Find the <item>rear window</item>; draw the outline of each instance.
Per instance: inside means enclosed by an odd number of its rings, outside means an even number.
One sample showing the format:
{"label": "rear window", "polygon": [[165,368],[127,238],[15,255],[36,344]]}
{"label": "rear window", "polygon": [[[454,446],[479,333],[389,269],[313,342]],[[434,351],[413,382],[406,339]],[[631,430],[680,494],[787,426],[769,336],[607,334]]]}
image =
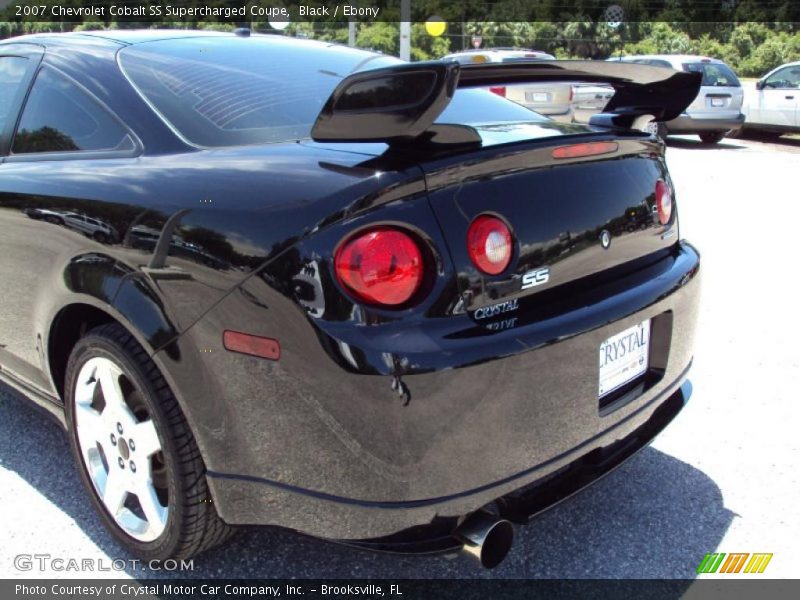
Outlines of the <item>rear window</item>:
{"label": "rear window", "polygon": [[[353,72],[402,64],[398,59],[342,46],[270,36],[248,38],[204,37],[143,43],[120,50],[120,64],[129,79],[150,104],[190,143],[204,147],[217,147],[269,143],[309,138],[312,127],[325,102],[342,79]],[[466,124],[493,123],[507,121],[536,121],[544,119],[529,110],[484,90],[459,90],[438,122]]]}
{"label": "rear window", "polygon": [[383,67],[398,63],[397,59],[341,46],[271,37],[244,38],[222,37],[204,37],[143,43],[123,49],[120,53],[120,64],[132,83],[151,104],[185,139],[198,146],[211,147],[277,142],[308,137],[312,126],[323,105],[339,82],[353,71]]}
{"label": "rear window", "polygon": [[702,73],[703,77],[701,86],[723,87],[740,87],[740,83],[733,71],[727,65],[720,63],[684,63],[683,67],[685,71]]}
{"label": "rear window", "polygon": [[516,122],[535,122],[548,121],[548,119],[522,106],[491,92],[482,89],[470,88],[457,90],[451,102],[437,119],[438,123],[442,124],[481,125]]}
{"label": "rear window", "polygon": [[666,60],[660,59],[638,59],[631,62],[653,66],[671,68],[672,66],[670,62]]}

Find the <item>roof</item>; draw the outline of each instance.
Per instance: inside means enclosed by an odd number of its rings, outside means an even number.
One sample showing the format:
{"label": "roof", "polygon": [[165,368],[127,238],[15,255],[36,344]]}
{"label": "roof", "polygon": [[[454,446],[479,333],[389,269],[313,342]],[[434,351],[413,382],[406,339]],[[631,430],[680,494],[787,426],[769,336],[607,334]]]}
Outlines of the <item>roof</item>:
{"label": "roof", "polygon": [[[208,37],[233,37],[237,34],[230,32],[222,32],[203,30],[164,29],[146,29],[134,30],[112,29],[57,33],[53,32],[23,35],[0,41],[0,43],[48,42],[62,43],[97,41],[106,41],[113,44],[122,45],[129,45],[153,41],[187,38]],[[254,38],[259,34],[253,34]]]}

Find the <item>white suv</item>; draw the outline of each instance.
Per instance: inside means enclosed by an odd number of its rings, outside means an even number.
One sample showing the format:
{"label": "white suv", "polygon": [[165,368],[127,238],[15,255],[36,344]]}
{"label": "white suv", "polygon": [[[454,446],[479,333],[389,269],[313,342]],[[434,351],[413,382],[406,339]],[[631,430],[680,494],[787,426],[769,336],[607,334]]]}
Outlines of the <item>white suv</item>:
{"label": "white suv", "polygon": [[703,73],[702,86],[696,98],[683,114],[671,121],[661,124],[653,124],[655,133],[663,137],[670,133],[679,134],[697,134],[704,143],[710,144],[719,143],[728,132],[740,130],[745,120],[742,110],[743,98],[743,89],[733,70],[721,60],[695,55],[637,55],[608,58],[608,60],[667,67],[682,71],[689,71]]}
{"label": "white suv", "polygon": [[115,243],[117,234],[114,228],[100,220],[75,213],[67,212],[62,214],[64,225],[70,228],[86,235],[102,243]]}

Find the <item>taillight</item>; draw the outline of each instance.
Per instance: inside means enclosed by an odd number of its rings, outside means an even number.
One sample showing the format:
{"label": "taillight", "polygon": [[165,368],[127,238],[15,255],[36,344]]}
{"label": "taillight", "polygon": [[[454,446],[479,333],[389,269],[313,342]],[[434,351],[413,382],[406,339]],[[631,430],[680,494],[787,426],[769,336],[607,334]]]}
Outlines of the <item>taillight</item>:
{"label": "taillight", "polygon": [[655,193],[656,201],[656,206],[659,220],[662,225],[666,225],[670,222],[672,211],[672,197],[670,187],[662,180],[658,180],[656,183]]}
{"label": "taillight", "polygon": [[387,227],[378,227],[358,234],[340,247],[336,254],[334,262],[336,275],[341,284],[345,287],[359,300],[372,304],[396,306],[407,302],[419,288],[423,277],[423,257],[418,245],[411,236],[400,230]]}
{"label": "taillight", "polygon": [[506,87],[504,86],[493,86],[488,88],[491,92],[503,97],[506,97]]}
{"label": "taillight", "polygon": [[574,98],[574,89],[570,84],[569,93],[569,102],[572,103]]}
{"label": "taillight", "polygon": [[469,227],[467,235],[468,250],[471,260],[480,271],[490,275],[495,275],[500,273],[508,267],[512,254],[512,235],[507,225],[499,218],[487,215],[481,215],[474,220]]}

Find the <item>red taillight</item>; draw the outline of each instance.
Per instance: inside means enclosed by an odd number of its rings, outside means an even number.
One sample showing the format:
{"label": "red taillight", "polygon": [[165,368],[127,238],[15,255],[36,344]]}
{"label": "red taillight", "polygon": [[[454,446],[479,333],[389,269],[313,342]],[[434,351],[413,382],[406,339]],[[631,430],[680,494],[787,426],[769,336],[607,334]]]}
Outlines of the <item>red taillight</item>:
{"label": "red taillight", "polygon": [[574,94],[574,89],[571,85],[570,87],[569,92],[569,102],[571,103],[573,102]]}
{"label": "red taillight", "polygon": [[488,88],[491,92],[503,97],[506,97],[506,87],[504,86],[493,86]]}
{"label": "red taillight", "polygon": [[588,143],[582,143],[558,147],[553,150],[552,155],[554,159],[560,159],[575,158],[599,155],[616,152],[619,145],[615,142],[590,142]]}
{"label": "red taillight", "polygon": [[469,255],[472,261],[479,270],[487,274],[494,275],[499,274],[507,268],[510,262],[512,254],[512,237],[508,226],[498,218],[486,215],[481,215],[472,222],[468,230],[467,238]]}
{"label": "red taillight", "polygon": [[419,288],[423,277],[423,259],[420,249],[412,237],[400,230],[386,227],[380,227],[363,232],[348,241],[337,251],[334,262],[336,275],[341,283],[360,300],[373,304],[396,306],[407,302]]}
{"label": "red taillight", "polygon": [[656,201],[656,206],[659,220],[662,225],[668,224],[671,218],[672,208],[672,197],[670,187],[662,180],[658,180],[656,183],[655,193]]}

